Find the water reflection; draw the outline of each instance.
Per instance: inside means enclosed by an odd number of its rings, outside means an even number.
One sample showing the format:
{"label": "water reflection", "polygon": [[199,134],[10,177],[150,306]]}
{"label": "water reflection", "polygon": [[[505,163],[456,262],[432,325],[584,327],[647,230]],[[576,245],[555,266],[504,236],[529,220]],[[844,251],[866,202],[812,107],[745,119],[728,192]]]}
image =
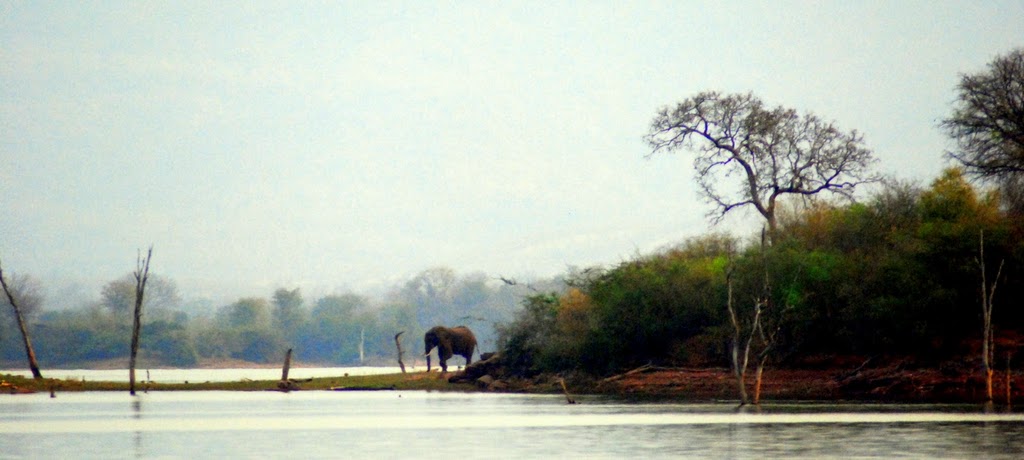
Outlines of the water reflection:
{"label": "water reflection", "polygon": [[578,398],[582,404],[568,406],[561,396],[381,392],[359,393],[301,392],[286,394],[274,392],[158,392],[133,397],[120,393],[66,393],[54,400],[42,394],[0,398],[0,450],[5,458],[166,457],[285,457],[299,452],[308,457],[447,457],[453,448],[476,457],[699,458],[802,457],[956,457],[1019,458],[1024,456],[1024,415],[1017,413],[985,414],[979,406],[924,406],[801,404],[767,405],[738,412],[734,404],[634,404],[602,398]]}
{"label": "water reflection", "polygon": [[[136,430],[133,437],[134,458],[144,458],[143,439],[143,435],[142,431]],[[133,397],[131,402],[132,418],[136,420],[142,420],[142,400],[136,397]]]}

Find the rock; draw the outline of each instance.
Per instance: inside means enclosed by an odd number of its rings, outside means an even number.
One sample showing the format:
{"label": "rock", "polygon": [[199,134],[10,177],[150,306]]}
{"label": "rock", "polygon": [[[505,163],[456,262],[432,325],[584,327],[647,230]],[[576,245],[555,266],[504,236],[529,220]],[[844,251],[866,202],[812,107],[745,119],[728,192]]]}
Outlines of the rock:
{"label": "rock", "polygon": [[495,391],[503,391],[508,389],[509,387],[508,383],[502,380],[495,380],[489,385],[488,389]]}
{"label": "rock", "polygon": [[469,382],[473,382],[482,377],[488,375],[500,375],[498,371],[502,364],[501,358],[500,354],[491,354],[487,359],[474,362],[461,371],[457,373],[449,379],[449,383]]}
{"label": "rock", "polygon": [[478,387],[484,388],[488,388],[494,383],[495,379],[489,375],[485,375],[475,380]]}

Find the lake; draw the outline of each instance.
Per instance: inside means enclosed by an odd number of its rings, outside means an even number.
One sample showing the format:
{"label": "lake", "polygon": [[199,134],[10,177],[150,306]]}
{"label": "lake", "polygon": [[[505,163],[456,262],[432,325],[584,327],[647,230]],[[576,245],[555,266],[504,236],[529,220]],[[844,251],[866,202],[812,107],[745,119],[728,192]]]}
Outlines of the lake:
{"label": "lake", "polygon": [[132,397],[125,393],[60,393],[52,400],[48,394],[0,395],[0,458],[449,458],[456,455],[471,458],[843,458],[855,457],[972,458],[1024,458],[1024,413],[984,413],[978,405],[905,405],[793,403],[764,405],[760,410],[739,409],[732,403],[632,403],[605,397],[577,397],[581,404],[568,406],[562,396],[408,391],[345,392],[303,391],[290,393],[266,392],[153,392]]}

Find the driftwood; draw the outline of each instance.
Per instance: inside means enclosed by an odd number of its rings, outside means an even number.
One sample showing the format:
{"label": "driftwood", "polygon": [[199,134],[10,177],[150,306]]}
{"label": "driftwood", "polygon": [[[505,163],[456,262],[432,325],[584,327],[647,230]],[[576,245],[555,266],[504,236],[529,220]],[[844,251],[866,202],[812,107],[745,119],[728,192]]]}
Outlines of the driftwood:
{"label": "driftwood", "polygon": [[288,348],[285,358],[282,370],[282,375],[281,379],[278,383],[276,388],[267,390],[270,391],[279,391],[284,392],[297,391],[302,388],[297,383],[307,382],[311,382],[313,378],[301,379],[293,379],[289,378],[289,374],[292,354],[293,350]]}
{"label": "driftwood", "polygon": [[387,387],[362,387],[358,386],[350,387],[332,387],[328,390],[333,391],[393,391],[397,389],[394,385]]}
{"label": "driftwood", "polygon": [[400,341],[400,337],[405,331],[401,331],[394,336],[394,338],[397,350],[397,360],[403,374],[407,372],[403,361],[403,351],[401,347]]}
{"label": "driftwood", "polygon": [[649,363],[644,365],[620,374],[617,374],[598,381],[599,385],[616,381],[632,375],[653,372],[671,371],[678,372],[703,372],[709,370],[702,368],[672,367],[668,366],[657,366]]}
{"label": "driftwood", "polygon": [[603,379],[598,383],[607,383],[615,381],[631,375],[658,370],[662,370],[661,369],[649,363],[644,365],[621,374],[619,374]]}
{"label": "driftwood", "polygon": [[568,404],[577,404],[577,403],[570,395],[567,388],[564,378],[559,378],[559,382],[562,388]]}
{"label": "driftwood", "polygon": [[867,366],[874,358],[874,356],[869,357],[862,363],[856,368],[852,370],[839,375],[834,378],[838,382],[843,382],[853,378],[859,375]]}
{"label": "driftwood", "polygon": [[286,354],[283,366],[282,373],[281,381],[287,381],[290,368],[291,359],[293,351],[290,347],[286,353]]}

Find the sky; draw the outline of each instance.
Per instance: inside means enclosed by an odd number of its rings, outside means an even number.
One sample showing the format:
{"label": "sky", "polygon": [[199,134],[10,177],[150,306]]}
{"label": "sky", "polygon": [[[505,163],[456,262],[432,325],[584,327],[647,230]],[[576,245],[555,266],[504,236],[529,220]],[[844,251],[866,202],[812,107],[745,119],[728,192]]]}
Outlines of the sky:
{"label": "sky", "polygon": [[982,71],[995,56],[1024,45],[1024,1],[719,2],[668,1],[506,2],[363,1],[343,2],[0,2],[0,260],[5,271],[34,276],[47,288],[51,302],[72,291],[97,296],[103,284],[134,270],[138,251],[153,245],[152,272],[175,281],[183,296],[227,302],[242,296],[268,296],[278,287],[301,287],[306,294],[381,290],[434,266],[519,278],[554,276],[570,267],[609,266],[710,231],[747,232],[757,227],[757,216],[745,212],[713,227],[706,215],[711,208],[696,192],[691,158],[685,152],[652,156],[643,138],[656,111],[705,90],[753,94],[768,103],[811,113],[863,134],[881,173],[926,184],[948,165],[942,154],[953,145],[935,125],[950,112],[959,75]]}

